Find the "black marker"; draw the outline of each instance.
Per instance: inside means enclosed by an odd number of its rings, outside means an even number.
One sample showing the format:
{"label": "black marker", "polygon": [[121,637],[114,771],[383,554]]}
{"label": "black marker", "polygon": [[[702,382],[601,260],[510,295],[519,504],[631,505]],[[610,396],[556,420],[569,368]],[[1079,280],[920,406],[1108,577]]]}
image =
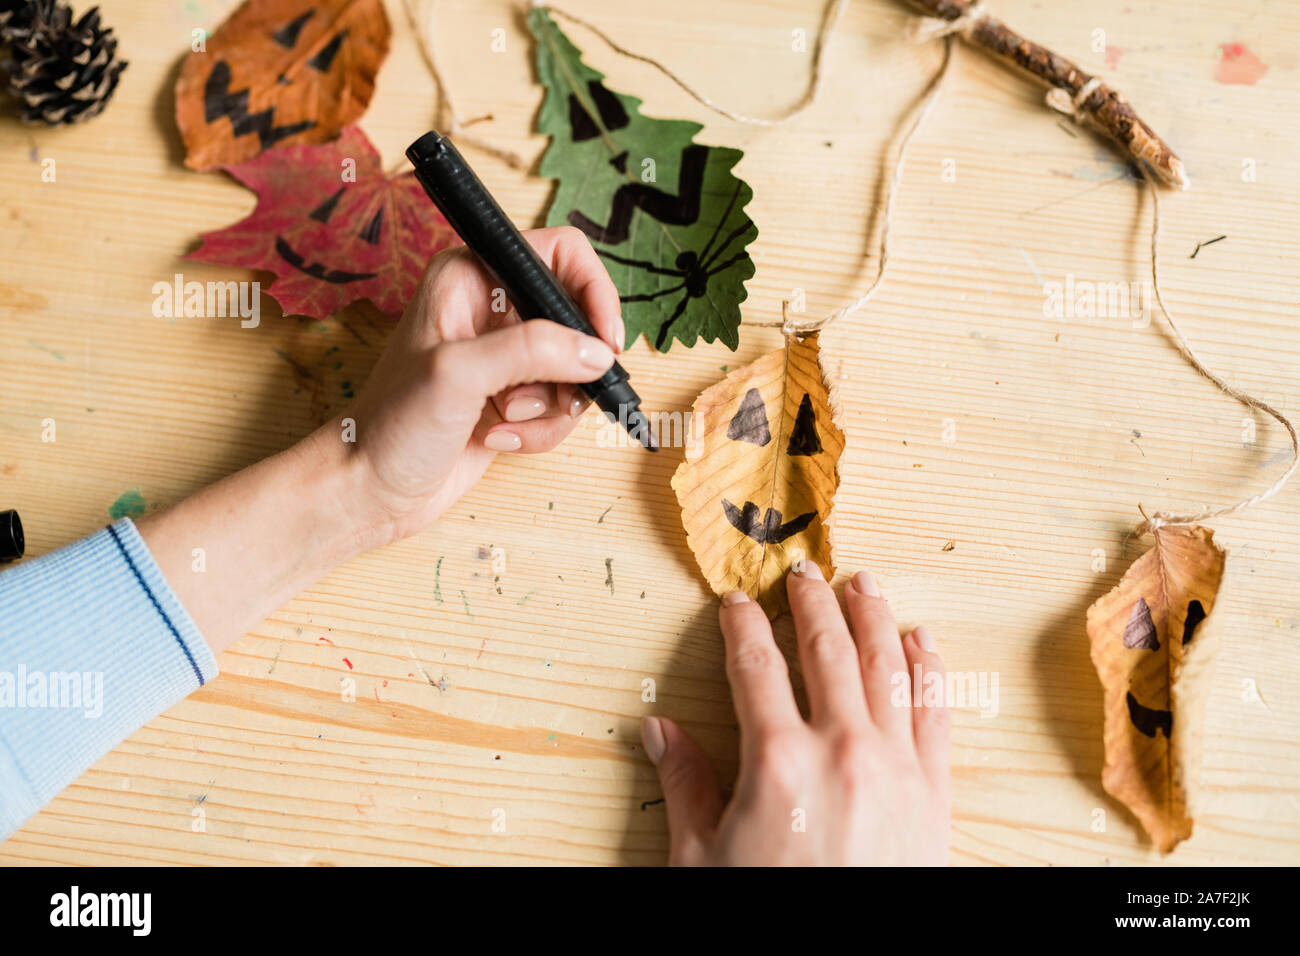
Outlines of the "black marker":
{"label": "black marker", "polygon": [[[590,335],[597,335],[579,306],[519,232],[452,144],[433,130],[409,146],[406,153],[424,190],[470,249],[503,287],[523,320],[545,318]],[[628,382],[627,371],[617,361],[600,379],[579,386],[611,420],[622,423],[630,435],[652,451],[658,451],[647,417],[640,409],[641,400]]]}
{"label": "black marker", "polygon": [[25,540],[21,521],[16,510],[0,511],[0,563],[21,558],[25,550]]}

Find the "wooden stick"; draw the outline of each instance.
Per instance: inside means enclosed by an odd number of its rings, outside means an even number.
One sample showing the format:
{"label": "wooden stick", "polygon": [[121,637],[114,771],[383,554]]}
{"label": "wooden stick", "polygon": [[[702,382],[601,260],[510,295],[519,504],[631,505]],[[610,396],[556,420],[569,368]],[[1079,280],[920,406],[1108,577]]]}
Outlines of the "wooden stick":
{"label": "wooden stick", "polygon": [[1121,94],[1097,78],[1081,70],[1076,64],[1046,48],[1024,38],[984,11],[982,5],[972,0],[910,0],[911,4],[938,21],[949,21],[950,27],[927,31],[923,26],[919,33],[933,35],[954,32],[1006,63],[1013,64],[1050,87],[1047,97],[1048,105],[1094,127],[1114,139],[1136,159],[1149,165],[1164,182],[1186,189],[1189,181],[1181,161],[1170,148],[1137,114]]}

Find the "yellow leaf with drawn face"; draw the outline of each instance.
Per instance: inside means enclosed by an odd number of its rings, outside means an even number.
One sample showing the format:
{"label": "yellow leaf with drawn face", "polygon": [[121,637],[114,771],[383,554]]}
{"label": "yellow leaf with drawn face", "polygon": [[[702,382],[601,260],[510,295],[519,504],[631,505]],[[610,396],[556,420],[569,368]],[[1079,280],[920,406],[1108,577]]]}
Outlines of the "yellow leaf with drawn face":
{"label": "yellow leaf with drawn face", "polygon": [[827,388],[819,362],[819,347],[816,335],[787,342],[787,346],[735,371],[700,394],[693,408],[694,449],[671,479],[682,511],[688,542],[709,585],[720,595],[738,589],[758,601],[771,618],[788,609],[784,580],[795,560],[814,560],[828,581],[834,576],[828,524],[838,481],[837,465],[844,447],[844,435],[832,420]]}
{"label": "yellow leaf with drawn face", "polygon": [[1201,725],[1213,661],[1219,642],[1215,605],[1225,569],[1225,552],[1213,543],[1213,531],[1198,527],[1158,527],[1155,546],[1139,558],[1112,591],[1094,603],[1086,615],[1091,655],[1105,692],[1103,786],[1132,810],[1162,852],[1168,852],[1192,833],[1195,777],[1199,764]]}

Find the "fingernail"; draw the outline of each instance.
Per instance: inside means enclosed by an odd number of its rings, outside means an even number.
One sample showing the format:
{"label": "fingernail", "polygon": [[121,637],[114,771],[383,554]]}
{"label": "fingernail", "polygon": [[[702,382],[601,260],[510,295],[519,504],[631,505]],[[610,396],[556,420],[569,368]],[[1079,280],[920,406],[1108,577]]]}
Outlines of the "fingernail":
{"label": "fingernail", "polygon": [[591,336],[586,336],[579,346],[577,355],[579,362],[594,370],[601,371],[607,370],[614,360],[614,354],[611,348],[604,342]]}
{"label": "fingernail", "polygon": [[507,431],[494,431],[488,433],[484,438],[484,445],[488,448],[495,451],[517,451],[521,446],[522,442],[518,435]]}
{"label": "fingernail", "polygon": [[733,590],[722,597],[721,604],[725,607],[747,602],[750,600],[747,594],[738,590]]}
{"label": "fingernail", "polygon": [[648,756],[653,764],[658,765],[666,752],[667,744],[660,721],[655,717],[644,717],[640,725],[642,742]]}
{"label": "fingernail", "polygon": [[918,626],[911,633],[918,644],[924,651],[932,653],[936,651],[936,647],[933,638],[927,629],[923,626]]}
{"label": "fingernail", "polygon": [[792,569],[795,574],[801,577],[818,580],[824,580],[823,574],[819,566],[816,562],[805,559],[801,559],[793,563]]}
{"label": "fingernail", "polygon": [[570,417],[577,418],[583,413],[589,404],[590,400],[584,396],[576,396],[570,401],[569,412]]}
{"label": "fingernail", "polygon": [[869,571],[863,570],[856,573],[852,578],[852,582],[856,590],[865,595],[875,597],[881,597],[882,595],[878,585],[873,575]]}
{"label": "fingernail", "polygon": [[545,403],[535,398],[519,397],[510,401],[506,407],[505,420],[512,422],[520,422],[534,419],[541,415],[546,409]]}

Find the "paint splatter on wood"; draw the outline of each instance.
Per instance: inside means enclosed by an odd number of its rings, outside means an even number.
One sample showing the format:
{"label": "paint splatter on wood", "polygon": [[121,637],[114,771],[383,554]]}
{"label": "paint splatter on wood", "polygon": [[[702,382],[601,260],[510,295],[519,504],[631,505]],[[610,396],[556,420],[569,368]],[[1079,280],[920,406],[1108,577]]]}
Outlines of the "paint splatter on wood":
{"label": "paint splatter on wood", "polygon": [[109,508],[108,513],[113,520],[119,520],[125,517],[136,518],[142,516],[146,510],[146,502],[139,488],[125,491]]}
{"label": "paint splatter on wood", "polygon": [[1220,83],[1231,85],[1253,85],[1268,72],[1269,67],[1244,45],[1238,42],[1219,44],[1220,59],[1215,72],[1215,80]]}

